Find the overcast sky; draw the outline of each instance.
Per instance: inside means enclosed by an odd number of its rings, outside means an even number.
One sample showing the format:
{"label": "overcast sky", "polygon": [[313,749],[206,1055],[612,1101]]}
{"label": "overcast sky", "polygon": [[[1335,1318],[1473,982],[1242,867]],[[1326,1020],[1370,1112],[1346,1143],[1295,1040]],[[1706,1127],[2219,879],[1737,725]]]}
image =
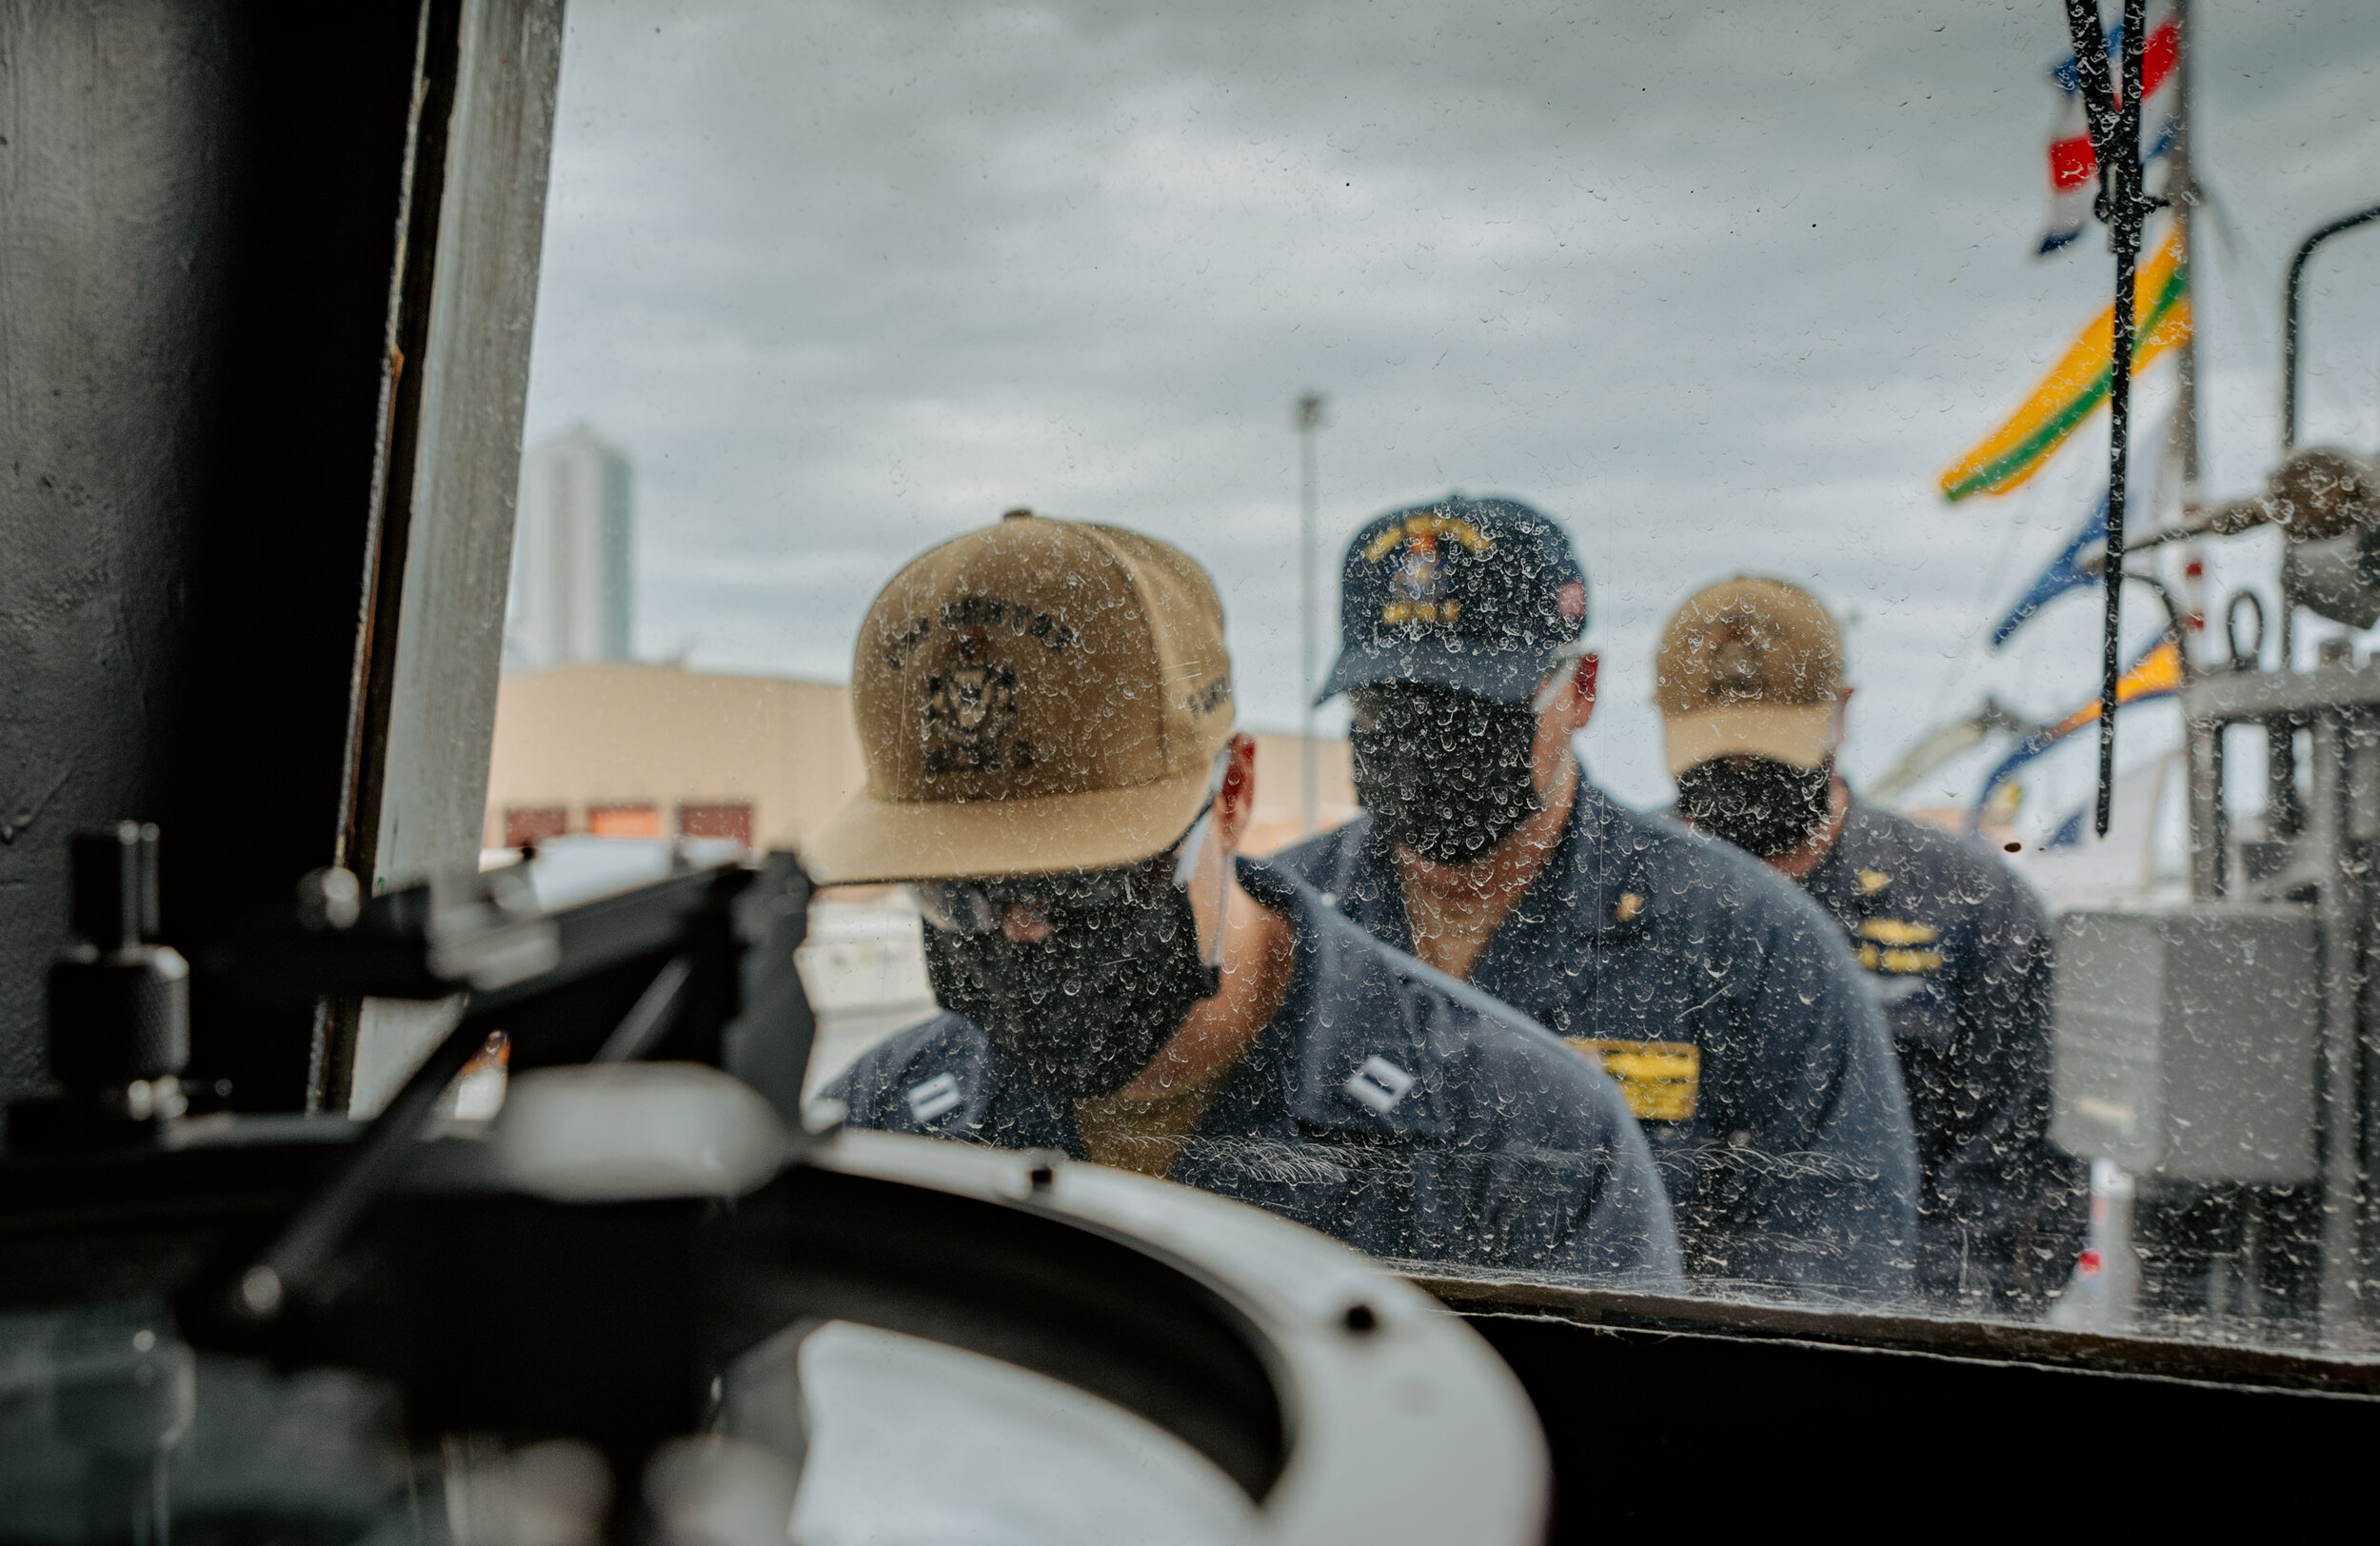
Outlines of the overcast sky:
{"label": "overcast sky", "polygon": [[[1596,777],[1631,802],[1667,799],[1648,691],[1658,623],[1696,585],[1745,569],[1801,580],[1852,620],[1854,777],[1886,767],[1931,723],[1992,692],[2029,715],[2062,714],[2094,690],[2093,603],[2069,598],[1995,657],[1984,634],[2082,516],[2104,468],[2104,414],[2023,494],[1942,506],[1935,475],[2019,400],[2106,296],[2111,268],[2098,234],[2036,262],[2063,19],[2053,2],[1728,6],[1417,4],[954,7],[831,1],[662,6],[571,0],[534,357],[530,436],[589,424],[635,460],[638,650],[702,667],[846,678],[855,627],[877,588],[914,552],[1017,505],[1140,527],[1180,544],[1216,574],[1228,608],[1244,723],[1287,727],[1298,718],[1295,394],[1329,395],[1320,456],[1326,559],[1365,517],[1452,489],[1525,497],[1566,524],[1589,565],[1607,701],[1584,745]],[[2278,275],[2306,228],[2380,198],[2380,8],[2366,0],[2195,4],[2198,165],[2224,219],[2201,224],[2196,265],[2211,485],[2223,493],[2254,486],[2272,456]],[[2380,433],[2380,227],[2335,245],[2310,285],[2309,437],[2372,448]],[[2223,588],[2259,578],[2270,558],[2250,542],[2216,570]],[[2044,778],[2033,816],[2078,796],[2067,768]],[[1939,794],[1973,786],[1973,760],[1944,771]],[[2144,717],[2133,755],[2170,732]]]}

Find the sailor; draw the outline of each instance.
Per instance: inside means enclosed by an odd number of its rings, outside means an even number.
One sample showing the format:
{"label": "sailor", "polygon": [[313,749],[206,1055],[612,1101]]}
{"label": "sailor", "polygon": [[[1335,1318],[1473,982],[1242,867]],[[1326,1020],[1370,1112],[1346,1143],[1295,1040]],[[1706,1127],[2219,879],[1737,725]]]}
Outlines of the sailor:
{"label": "sailor", "polygon": [[1587,580],[1559,526],[1524,503],[1452,497],[1377,517],[1348,545],[1342,576],[1342,647],[1323,692],[1350,696],[1355,785],[1367,813],[1279,859],[1367,932],[1533,1017],[1616,1078],[1646,1133],[1669,1193],[1690,1278],[1742,1280],[1815,1297],[1895,1298],[1909,1287],[1914,1167],[1906,1108],[1882,1022],[1832,923],[1789,883],[1730,848],[1618,806],[1586,781],[1570,744],[1595,708],[1598,659],[1583,650]]}
{"label": "sailor", "polygon": [[922,905],[928,973],[942,1012],[870,1049],[826,1092],[858,1126],[1058,1151],[1242,1199],[1387,1259],[1549,1272],[1659,1290],[1677,1286],[1676,1239],[1646,1146],[1616,1088],[1539,1027],[1484,996],[1443,981],[1345,923],[1290,874],[1233,856],[1253,812],[1254,741],[1238,733],[1220,600],[1206,574],[1174,547],[1121,529],[1017,513],[918,557],[877,597],[860,631],[852,687],[868,783],[807,852],[823,882],[908,882]]}
{"label": "sailor", "polygon": [[2049,1143],[2053,935],[2041,903],[2003,862],[1942,831],[1855,799],[1835,767],[1849,699],[1840,637],[1832,616],[1808,591],[1780,581],[1740,577],[1700,590],[1672,616],[1658,643],[1656,690],[1681,816],[1698,829],[1729,841],[1798,882],[1840,925],[1890,1025],[1910,1101],[1920,1164],[1917,1281],[1928,1295],[1982,1298],[1993,1308],[2021,1309],[2065,1282],[2082,1240],[2088,1197],[2084,1166]]}

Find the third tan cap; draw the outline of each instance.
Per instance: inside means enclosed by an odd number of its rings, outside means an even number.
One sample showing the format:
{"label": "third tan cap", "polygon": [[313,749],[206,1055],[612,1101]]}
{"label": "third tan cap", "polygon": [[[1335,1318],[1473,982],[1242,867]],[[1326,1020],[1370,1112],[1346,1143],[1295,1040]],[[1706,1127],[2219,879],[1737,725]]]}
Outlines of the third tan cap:
{"label": "third tan cap", "polygon": [[1664,720],[1667,759],[1673,776],[1700,762],[1735,755],[1759,756],[1810,769],[1829,757],[1844,668],[1840,636],[1833,618],[1810,593],[1782,581],[1740,576],[1710,586],[1688,599],[1665,624],[1656,653],[1655,697]]}
{"label": "third tan cap", "polygon": [[855,647],[852,704],[867,771],[867,784],[805,850],[814,879],[829,883],[989,877],[1111,868],[1155,856],[1181,837],[1206,798],[1214,760],[1231,735],[1235,708],[1220,598],[1205,572],[1174,546],[1123,529],[1017,513],[929,550],[901,571],[871,605]]}

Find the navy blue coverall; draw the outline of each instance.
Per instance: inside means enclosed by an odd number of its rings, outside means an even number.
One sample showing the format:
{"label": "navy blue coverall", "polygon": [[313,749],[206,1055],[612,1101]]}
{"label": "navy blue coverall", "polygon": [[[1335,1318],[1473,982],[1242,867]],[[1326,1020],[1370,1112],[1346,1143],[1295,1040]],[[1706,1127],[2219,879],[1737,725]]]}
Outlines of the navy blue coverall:
{"label": "navy blue coverall", "polygon": [[[1689,1277],[1874,1302],[1906,1295],[1912,1284],[1916,1172],[1908,1110],[1885,1026],[1832,922],[1789,882],[1735,850],[1614,803],[1581,779],[1565,838],[1547,868],[1503,920],[1470,981],[1604,1062],[1642,1121],[1671,1202]],[[1278,856],[1350,919],[1399,951],[1413,948],[1402,888],[1386,841],[1368,815]]]}
{"label": "navy blue coverall", "polygon": [[2073,1268],[2086,1226],[2087,1168],[2049,1142],[2053,938],[2040,902],[1998,858],[1934,828],[1854,800],[1834,849],[1801,882],[1845,931],[1889,1025],[1902,1066],[1920,1167],[1918,1285],[1929,1294],[2028,1303],[2063,1285]]}
{"label": "navy blue coverall", "polygon": [[[1379,945],[1285,872],[1242,859],[1238,871],[1249,894],[1292,922],[1297,947],[1285,1001],[1213,1100],[1168,1179],[1255,1204],[1389,1260],[1545,1273],[1661,1293],[1679,1290],[1678,1254],[1667,1205],[1642,1135],[1615,1085],[1553,1037],[1495,1001]],[[1025,1078],[969,1021],[946,1011],[873,1047],[823,1093],[846,1104],[850,1125],[1084,1155],[1071,1105]]]}

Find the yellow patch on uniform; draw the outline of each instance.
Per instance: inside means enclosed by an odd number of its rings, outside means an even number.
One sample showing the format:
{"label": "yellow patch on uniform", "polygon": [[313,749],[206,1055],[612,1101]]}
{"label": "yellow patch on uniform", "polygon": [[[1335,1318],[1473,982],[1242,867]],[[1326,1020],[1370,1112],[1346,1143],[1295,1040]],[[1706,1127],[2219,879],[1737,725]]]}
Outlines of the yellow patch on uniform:
{"label": "yellow patch on uniform", "polygon": [[1461,604],[1452,599],[1439,602],[1411,602],[1394,601],[1382,605],[1381,619],[1384,624],[1418,623],[1454,623],[1460,617]]}
{"label": "yellow patch on uniform", "polygon": [[1862,869],[1857,872],[1856,879],[1863,894],[1874,895],[1889,884],[1890,877],[1888,873],[1874,869]]}
{"label": "yellow patch on uniform", "polygon": [[1623,923],[1633,921],[1643,912],[1645,899],[1640,893],[1625,892],[1619,898],[1615,910],[1616,921]]}
{"label": "yellow patch on uniform", "polygon": [[1859,964],[1868,970],[1895,975],[1929,974],[1940,972],[1944,958],[1940,951],[1879,946],[1872,941],[1860,945],[1857,957]]}
{"label": "yellow patch on uniform", "polygon": [[1861,937],[1886,946],[1914,946],[1934,943],[1939,938],[1939,931],[1934,927],[1914,922],[1886,919],[1871,919],[1862,922],[1858,931]]}
{"label": "yellow patch on uniform", "polygon": [[1623,1041],[1571,1038],[1570,1044],[1598,1060],[1605,1073],[1617,1084],[1633,1114],[1640,1120],[1683,1121],[1694,1115],[1698,1091],[1699,1047],[1690,1042]]}

